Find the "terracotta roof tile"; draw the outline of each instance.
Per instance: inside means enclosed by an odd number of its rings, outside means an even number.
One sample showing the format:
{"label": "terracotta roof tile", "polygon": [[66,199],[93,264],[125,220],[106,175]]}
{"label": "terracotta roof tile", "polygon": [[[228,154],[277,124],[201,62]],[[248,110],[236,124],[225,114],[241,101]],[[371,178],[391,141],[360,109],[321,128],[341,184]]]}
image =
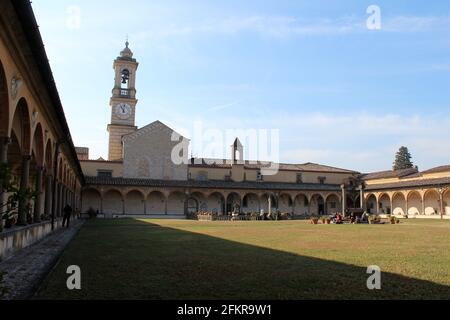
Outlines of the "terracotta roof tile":
{"label": "terracotta roof tile", "polygon": [[395,170],[397,171],[392,170],[377,172],[365,174],[361,175],[361,179],[366,180],[378,179],[399,178],[403,178],[418,174],[419,173],[417,168],[408,168],[410,169]]}
{"label": "terracotta roof tile", "polygon": [[371,191],[391,189],[413,188],[424,187],[450,187],[450,177],[445,177],[447,178],[429,179],[418,180],[406,181],[402,181],[394,183],[380,184],[370,185],[366,187],[365,191]]}
{"label": "terracotta roof tile", "polygon": [[268,190],[287,190],[310,191],[339,191],[341,190],[339,185],[323,184],[304,184],[286,183],[264,182],[246,182],[220,181],[213,180],[207,181],[197,181],[191,180],[183,181],[161,180],[137,179],[116,178],[98,177],[86,177],[86,185],[104,185],[127,186],[160,187],[202,188],[223,189],[245,189]]}

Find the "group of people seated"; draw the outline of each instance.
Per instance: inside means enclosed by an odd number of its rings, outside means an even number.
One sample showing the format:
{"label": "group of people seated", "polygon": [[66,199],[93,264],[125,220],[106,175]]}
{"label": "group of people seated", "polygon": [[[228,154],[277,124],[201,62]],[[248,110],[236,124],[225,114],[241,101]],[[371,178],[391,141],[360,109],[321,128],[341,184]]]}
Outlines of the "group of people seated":
{"label": "group of people seated", "polygon": [[366,213],[362,214],[362,216],[358,216],[357,214],[353,213],[347,218],[345,217],[340,213],[336,213],[333,217],[332,219],[332,223],[337,224],[349,223],[353,224],[368,223],[368,219],[369,215]]}

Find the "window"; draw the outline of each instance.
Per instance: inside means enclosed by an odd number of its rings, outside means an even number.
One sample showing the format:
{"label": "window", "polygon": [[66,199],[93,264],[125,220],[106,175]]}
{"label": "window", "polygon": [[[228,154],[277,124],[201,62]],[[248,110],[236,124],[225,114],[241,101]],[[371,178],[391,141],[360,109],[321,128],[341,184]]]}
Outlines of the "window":
{"label": "window", "polygon": [[106,178],[112,178],[113,171],[109,170],[98,170],[97,173],[97,177]]}
{"label": "window", "polygon": [[301,173],[297,173],[297,180],[296,180],[298,184],[302,184],[303,182],[303,174]]}
{"label": "window", "polygon": [[327,177],[318,177],[319,184],[325,184],[326,178]]}
{"label": "window", "polygon": [[259,170],[257,173],[257,181],[263,181],[263,176],[261,172]]}
{"label": "window", "polygon": [[337,207],[337,206],[336,202],[330,202],[330,208],[332,209],[336,209]]}
{"label": "window", "polygon": [[208,173],[204,171],[200,172],[199,172],[197,176],[197,181],[207,181],[208,179]]}

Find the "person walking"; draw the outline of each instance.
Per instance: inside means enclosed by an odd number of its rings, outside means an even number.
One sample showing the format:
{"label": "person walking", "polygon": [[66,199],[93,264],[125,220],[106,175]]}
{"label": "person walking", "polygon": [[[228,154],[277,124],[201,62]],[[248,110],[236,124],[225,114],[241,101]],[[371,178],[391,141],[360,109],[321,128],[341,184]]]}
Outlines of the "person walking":
{"label": "person walking", "polygon": [[64,209],[63,208],[64,213],[63,220],[63,227],[69,228],[70,224],[70,219],[73,211],[71,206],[70,205],[66,205]]}

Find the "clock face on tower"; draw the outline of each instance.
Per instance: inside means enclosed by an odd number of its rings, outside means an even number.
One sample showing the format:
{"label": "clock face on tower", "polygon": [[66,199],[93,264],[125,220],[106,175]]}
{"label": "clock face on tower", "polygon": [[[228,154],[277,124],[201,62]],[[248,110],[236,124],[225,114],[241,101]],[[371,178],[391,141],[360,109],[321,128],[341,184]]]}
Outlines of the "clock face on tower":
{"label": "clock face on tower", "polygon": [[117,117],[123,120],[126,120],[130,118],[132,113],[132,109],[131,106],[125,103],[119,103],[121,104],[117,104],[115,108],[115,113]]}

